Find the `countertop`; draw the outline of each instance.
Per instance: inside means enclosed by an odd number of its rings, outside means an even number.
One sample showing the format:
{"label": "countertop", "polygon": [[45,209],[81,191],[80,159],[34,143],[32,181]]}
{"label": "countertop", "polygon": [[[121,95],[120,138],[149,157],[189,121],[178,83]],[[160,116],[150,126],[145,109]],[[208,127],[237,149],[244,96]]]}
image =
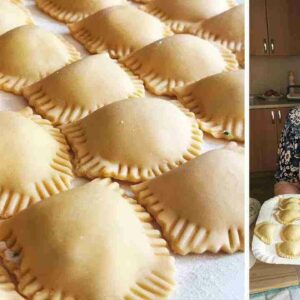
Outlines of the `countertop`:
{"label": "countertop", "polygon": [[271,108],[290,107],[294,107],[300,105],[300,100],[290,100],[284,97],[279,100],[266,100],[256,97],[254,99],[250,99],[249,105],[250,109],[254,109]]}

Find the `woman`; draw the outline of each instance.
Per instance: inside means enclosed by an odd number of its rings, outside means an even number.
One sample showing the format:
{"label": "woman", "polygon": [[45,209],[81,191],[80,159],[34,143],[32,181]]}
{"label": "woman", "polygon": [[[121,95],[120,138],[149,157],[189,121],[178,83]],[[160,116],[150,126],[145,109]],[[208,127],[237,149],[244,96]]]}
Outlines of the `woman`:
{"label": "woman", "polygon": [[278,151],[279,158],[278,159],[278,168],[275,175],[276,182],[274,189],[275,195],[286,194],[300,194],[300,179],[299,175],[300,153],[300,107],[292,109],[289,113],[282,133]]}

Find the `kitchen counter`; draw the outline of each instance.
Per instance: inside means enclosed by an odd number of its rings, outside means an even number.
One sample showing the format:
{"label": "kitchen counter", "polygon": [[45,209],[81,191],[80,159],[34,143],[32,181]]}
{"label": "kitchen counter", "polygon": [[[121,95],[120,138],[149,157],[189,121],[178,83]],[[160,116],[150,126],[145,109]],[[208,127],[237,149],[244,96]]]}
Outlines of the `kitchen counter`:
{"label": "kitchen counter", "polygon": [[254,109],[271,108],[290,107],[294,107],[300,105],[300,100],[290,100],[286,98],[281,98],[280,100],[276,100],[270,101],[272,100],[266,100],[255,97],[254,99],[250,99],[250,103],[249,105],[250,109]]}

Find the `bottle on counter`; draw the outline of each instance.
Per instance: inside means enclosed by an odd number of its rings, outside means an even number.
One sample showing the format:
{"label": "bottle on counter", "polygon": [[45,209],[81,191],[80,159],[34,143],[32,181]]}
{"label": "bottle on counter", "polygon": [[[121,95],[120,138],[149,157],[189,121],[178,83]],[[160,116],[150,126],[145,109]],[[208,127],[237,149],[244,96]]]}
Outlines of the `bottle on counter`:
{"label": "bottle on counter", "polygon": [[[293,71],[290,71],[288,75],[288,82],[289,86],[294,85],[295,85],[295,76]],[[293,88],[290,89],[290,94],[294,94],[295,93],[295,89]]]}

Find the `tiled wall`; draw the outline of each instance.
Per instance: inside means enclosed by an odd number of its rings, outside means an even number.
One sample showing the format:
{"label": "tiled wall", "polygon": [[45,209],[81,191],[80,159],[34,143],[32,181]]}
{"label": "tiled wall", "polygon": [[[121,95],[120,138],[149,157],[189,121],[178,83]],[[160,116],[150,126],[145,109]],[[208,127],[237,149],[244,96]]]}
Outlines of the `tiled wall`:
{"label": "tiled wall", "polygon": [[251,56],[250,61],[250,94],[263,94],[266,90],[271,89],[278,91],[282,93],[286,93],[286,89],[288,84],[288,72],[292,70],[295,74],[296,80],[296,84],[300,84],[300,56],[291,57],[271,57],[255,56]]}

